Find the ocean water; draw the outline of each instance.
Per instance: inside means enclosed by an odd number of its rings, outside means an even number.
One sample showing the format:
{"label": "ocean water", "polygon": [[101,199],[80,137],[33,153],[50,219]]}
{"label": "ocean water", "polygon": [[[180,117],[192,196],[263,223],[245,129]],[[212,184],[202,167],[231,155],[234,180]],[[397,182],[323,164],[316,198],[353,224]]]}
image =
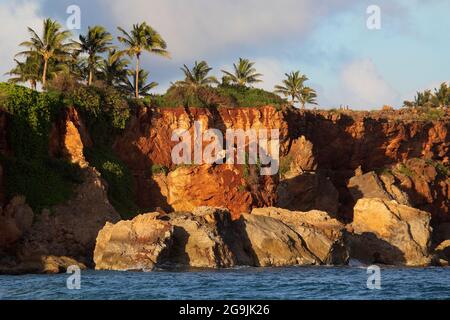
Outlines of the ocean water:
{"label": "ocean water", "polygon": [[46,275],[0,276],[0,299],[93,299],[97,300],[116,299],[137,299],[142,300],[153,299],[193,299],[197,300],[220,299],[232,300],[253,299],[337,300],[346,299],[377,299],[450,299],[450,268],[381,268],[381,290],[371,290],[367,288],[368,273],[365,267],[293,267],[291,268],[247,268],[220,270],[175,272],[159,271],[146,273],[136,272],[116,272],[82,271],[81,276],[81,290],[69,290],[66,284],[69,274]]}

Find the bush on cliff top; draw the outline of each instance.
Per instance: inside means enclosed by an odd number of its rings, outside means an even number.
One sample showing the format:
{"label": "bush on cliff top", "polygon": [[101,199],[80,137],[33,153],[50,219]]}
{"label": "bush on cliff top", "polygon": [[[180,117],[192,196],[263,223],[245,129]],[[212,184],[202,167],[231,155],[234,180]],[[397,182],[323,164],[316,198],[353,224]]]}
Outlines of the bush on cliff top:
{"label": "bush on cliff top", "polygon": [[268,92],[261,89],[251,88],[239,86],[226,85],[217,87],[202,87],[197,89],[193,89],[189,87],[177,86],[173,86],[163,95],[153,95],[146,98],[146,103],[156,107],[168,107],[172,108],[177,107],[197,107],[201,108],[236,107],[259,107],[269,105],[279,106],[287,103],[286,101],[274,93]]}

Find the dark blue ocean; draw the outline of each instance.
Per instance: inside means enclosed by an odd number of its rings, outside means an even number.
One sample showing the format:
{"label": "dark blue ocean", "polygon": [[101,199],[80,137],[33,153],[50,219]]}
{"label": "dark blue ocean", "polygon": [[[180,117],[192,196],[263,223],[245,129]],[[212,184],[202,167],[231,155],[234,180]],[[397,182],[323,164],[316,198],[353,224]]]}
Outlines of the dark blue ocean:
{"label": "dark blue ocean", "polygon": [[371,290],[367,288],[368,275],[366,268],[350,267],[293,267],[291,268],[248,268],[208,271],[173,272],[161,271],[147,273],[133,272],[112,272],[82,271],[81,276],[81,290],[68,290],[66,284],[69,274],[46,275],[0,276],[0,299],[141,299],[194,299],[198,300],[219,299],[239,300],[244,299],[324,299],[328,300],[359,299],[450,299],[450,268],[381,268],[381,290]]}

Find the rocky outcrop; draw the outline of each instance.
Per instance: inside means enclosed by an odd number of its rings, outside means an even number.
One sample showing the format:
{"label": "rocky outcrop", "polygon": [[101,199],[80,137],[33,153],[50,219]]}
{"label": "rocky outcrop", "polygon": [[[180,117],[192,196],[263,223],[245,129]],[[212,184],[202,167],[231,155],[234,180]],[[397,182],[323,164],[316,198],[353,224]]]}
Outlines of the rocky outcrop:
{"label": "rocky outcrop", "polygon": [[0,214],[0,250],[5,250],[7,251],[21,239],[23,235],[31,229],[34,218],[34,214],[31,208],[26,203],[25,197],[21,196],[15,196]]}
{"label": "rocky outcrop", "polygon": [[168,205],[175,211],[190,211],[199,206],[207,206],[218,207],[225,205],[232,213],[234,218],[238,218],[241,212],[250,212],[253,207],[268,204],[273,204],[275,199],[275,194],[273,190],[275,186],[273,179],[269,177],[254,175],[256,181],[249,181],[250,179],[245,177],[243,171],[243,166],[221,165],[214,166],[210,165],[201,165],[197,166],[188,166],[180,167],[169,173],[166,180],[167,190],[167,194],[163,194],[167,200]]}
{"label": "rocky outcrop", "polygon": [[396,200],[399,204],[410,205],[408,196],[395,185],[395,178],[391,175],[385,174],[381,175],[381,179],[375,172],[370,172],[365,174],[359,175],[351,178],[348,184],[348,188],[355,202],[363,198],[375,198],[387,200]]}
{"label": "rocky outcrop", "polygon": [[432,258],[430,254],[431,236],[432,230],[430,226],[431,214],[407,206],[401,205],[394,201],[379,199],[361,199],[357,203],[354,209],[354,220],[349,229],[351,232],[348,237],[348,241],[351,257],[366,263],[380,263],[392,265],[422,266],[431,264]]}
{"label": "rocky outcrop", "polygon": [[303,211],[318,210],[325,211],[335,216],[338,214],[339,206],[339,195],[338,191],[334,186],[330,179],[319,173],[303,173],[298,176],[282,180],[277,187],[277,199],[276,206],[296,211]]}
{"label": "rocky outcrop", "polygon": [[[98,235],[94,258],[97,269],[116,270],[151,270],[157,267],[225,268],[240,265],[268,267],[275,266],[333,264],[345,264],[348,256],[343,244],[344,226],[336,220],[331,218],[325,212],[292,212],[275,208],[254,210],[252,214],[243,214],[238,220],[232,220],[230,212],[222,208],[200,207],[190,212],[177,212],[168,214],[158,213],[151,213],[137,217],[131,221],[123,221],[114,225],[108,223]],[[138,230],[146,231],[139,235]]]}
{"label": "rocky outcrop", "polygon": [[[200,207],[195,209],[192,213],[173,213],[168,216],[170,224],[174,226],[173,245],[170,251],[169,264],[202,268],[216,268],[231,267],[236,265],[236,258],[224,237],[224,233],[231,228],[232,222],[230,212],[224,209],[205,207]],[[227,240],[234,241],[234,239],[227,238]]]}
{"label": "rocky outcrop", "polygon": [[335,219],[330,217],[328,213],[320,211],[296,212],[278,208],[259,208],[252,211],[252,215],[265,216],[279,220],[296,232],[304,241],[308,250],[318,258],[320,264],[329,265],[343,265],[347,263],[348,257],[348,253],[344,241],[345,227],[342,223]]}
{"label": "rocky outcrop", "polygon": [[116,224],[107,223],[103,229],[98,233],[94,255],[95,268],[98,270],[118,270],[122,271],[129,270],[153,270],[167,252],[167,248],[171,245],[174,229],[172,225],[168,222],[156,219],[157,213],[138,216],[130,221],[121,221]]}
{"label": "rocky outcrop", "polygon": [[83,168],[89,166],[84,155],[84,148],[92,146],[92,142],[89,136],[87,129],[74,108],[69,108],[64,110],[63,114],[58,121],[53,124],[50,132],[49,145],[49,151],[51,156],[60,158],[64,158],[73,163],[79,164]]}
{"label": "rocky outcrop", "polygon": [[54,207],[49,210],[43,210],[41,214],[36,215],[33,225],[15,247],[17,257],[21,260],[28,260],[37,256],[65,256],[74,258],[88,265],[92,258],[92,254],[98,232],[107,222],[116,222],[121,219],[108,200],[106,192],[106,187],[98,172],[92,168],[86,168],[83,172],[83,183],[76,187],[73,198],[65,203]]}
{"label": "rocky outcrop", "polygon": [[450,179],[448,175],[447,168],[438,162],[414,158],[384,169],[381,173],[370,172],[362,175],[358,175],[351,178],[347,186],[355,202],[362,198],[378,198],[388,200],[396,200],[398,203],[414,207],[431,213],[435,224],[436,225],[448,220],[449,204]]}

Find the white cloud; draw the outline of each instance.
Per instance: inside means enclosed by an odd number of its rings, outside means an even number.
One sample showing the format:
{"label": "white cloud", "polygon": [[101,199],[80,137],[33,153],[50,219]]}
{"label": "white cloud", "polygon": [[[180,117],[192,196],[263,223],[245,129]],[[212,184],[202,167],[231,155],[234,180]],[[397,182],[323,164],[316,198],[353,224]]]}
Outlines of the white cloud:
{"label": "white cloud", "polygon": [[372,60],[368,59],[364,59],[360,60],[356,60],[344,66],[341,73],[340,78],[341,83],[339,87],[339,94],[342,98],[343,103],[350,105],[353,109],[370,109],[379,108],[386,104],[395,106],[399,100],[399,95],[393,88],[380,74]]}
{"label": "white cloud", "polygon": [[0,21],[2,21],[2,27],[0,30],[0,41],[1,45],[0,54],[0,61],[2,61],[0,69],[0,80],[4,80],[7,78],[4,74],[9,71],[14,65],[14,56],[19,50],[18,44],[26,40],[29,36],[27,30],[27,26],[40,30],[42,19],[39,15],[38,12],[39,7],[36,1],[9,1],[0,3]]}
{"label": "white cloud", "polygon": [[111,12],[116,21],[124,26],[133,24],[139,21],[147,21],[159,31],[165,38],[173,55],[174,61],[182,61],[208,58],[212,55],[219,55],[226,50],[228,56],[232,48],[236,51],[235,56],[243,55],[239,50],[256,46],[273,45],[280,40],[298,41],[319,22],[320,18],[335,10],[341,9],[353,1],[338,0],[328,1],[324,3],[311,0],[282,0],[278,1],[266,0],[229,0],[225,1],[193,0],[188,1],[184,0],[136,0],[131,3],[124,1],[101,0]]}

